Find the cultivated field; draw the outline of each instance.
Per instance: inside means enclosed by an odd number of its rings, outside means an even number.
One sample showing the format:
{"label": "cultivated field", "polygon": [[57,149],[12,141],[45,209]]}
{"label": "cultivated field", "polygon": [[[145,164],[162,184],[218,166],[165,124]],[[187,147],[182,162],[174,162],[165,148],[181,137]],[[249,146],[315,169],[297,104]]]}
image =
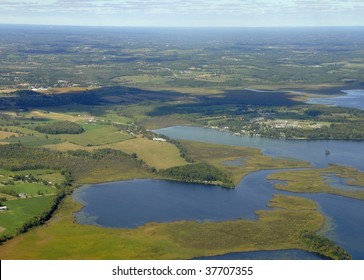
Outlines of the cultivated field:
{"label": "cultivated field", "polygon": [[51,195],[41,196],[31,198],[23,199],[10,200],[2,203],[7,206],[9,210],[0,213],[0,222],[1,226],[6,229],[2,232],[10,235],[15,234],[17,229],[30,220],[35,216],[39,215],[44,212],[47,211],[50,206],[52,200],[54,196]]}
{"label": "cultivated field", "polygon": [[135,153],[150,166],[154,167],[158,169],[165,169],[171,167],[188,164],[184,159],[180,157],[178,148],[172,144],[165,142],[160,142],[138,137],[138,138],[116,143],[110,145],[102,146],[105,148],[107,147],[120,150],[130,154]]}
{"label": "cultivated field", "polygon": [[110,126],[105,126],[94,124],[83,124],[82,127],[86,130],[83,133],[74,135],[64,134],[57,135],[56,137],[64,141],[68,141],[74,144],[84,146],[95,146],[107,144],[125,140],[132,138],[130,135],[123,132],[114,127]]}

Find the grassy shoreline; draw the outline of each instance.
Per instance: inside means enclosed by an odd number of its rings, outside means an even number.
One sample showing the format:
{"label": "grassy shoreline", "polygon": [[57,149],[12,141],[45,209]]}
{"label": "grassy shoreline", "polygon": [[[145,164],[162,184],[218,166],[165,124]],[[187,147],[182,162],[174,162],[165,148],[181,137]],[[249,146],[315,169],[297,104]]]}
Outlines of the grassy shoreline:
{"label": "grassy shoreline", "polygon": [[[337,195],[354,199],[364,200],[364,173],[353,168],[335,165],[331,165],[331,166],[319,169],[310,169],[294,171],[285,171],[272,174],[268,176],[268,179],[275,180],[280,180],[285,182],[285,184],[279,183],[275,185],[276,189],[300,193],[325,193]],[[329,176],[334,175],[345,180],[346,186],[345,185],[341,188],[335,188],[325,181],[325,176]],[[355,186],[358,190],[351,190],[349,186]]]}
{"label": "grassy shoreline", "polygon": [[[287,249],[299,248],[306,250],[306,246],[298,241],[298,236],[302,228],[317,231],[323,225],[324,217],[318,212],[314,202],[301,198],[277,196],[272,201],[270,210],[258,211],[259,218],[258,222],[243,220],[201,223],[190,221],[182,221],[161,224],[153,223],[134,229],[120,229],[102,228],[97,226],[81,225],[74,223],[73,213],[83,206],[68,197],[62,202],[59,209],[51,220],[44,225],[36,228],[0,246],[1,259],[189,259],[200,256],[208,256],[240,251]],[[35,245],[37,246],[37,251],[25,249]],[[301,211],[295,210],[296,205],[300,207]],[[109,250],[112,243],[114,250]]]}

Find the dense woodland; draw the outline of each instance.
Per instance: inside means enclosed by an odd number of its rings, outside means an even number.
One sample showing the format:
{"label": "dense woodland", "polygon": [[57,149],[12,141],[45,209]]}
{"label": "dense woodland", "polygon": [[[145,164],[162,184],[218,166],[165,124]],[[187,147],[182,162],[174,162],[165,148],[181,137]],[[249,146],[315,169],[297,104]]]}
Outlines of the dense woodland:
{"label": "dense woodland", "polygon": [[303,231],[300,237],[303,242],[311,249],[331,259],[340,260],[348,260],[352,258],[350,254],[340,247],[335,244],[336,243],[327,238],[323,236],[317,234],[313,232],[305,231]]}
{"label": "dense woodland", "polygon": [[186,182],[212,183],[219,184],[225,187],[229,187],[230,188],[235,186],[229,176],[219,169],[213,166],[206,163],[194,163],[192,164],[175,167],[160,171],[161,174],[165,176]]}
{"label": "dense woodland", "polygon": [[36,126],[35,129],[36,131],[47,134],[79,134],[83,132],[84,132],[84,130],[81,126],[76,123],[68,121],[63,121],[59,122],[50,123],[40,126]]}

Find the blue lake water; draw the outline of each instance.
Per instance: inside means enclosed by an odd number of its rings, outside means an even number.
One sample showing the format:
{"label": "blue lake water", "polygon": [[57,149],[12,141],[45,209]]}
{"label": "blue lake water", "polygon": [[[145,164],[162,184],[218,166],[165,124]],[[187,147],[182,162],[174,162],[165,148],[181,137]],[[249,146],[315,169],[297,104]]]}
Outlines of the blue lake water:
{"label": "blue lake water", "polygon": [[331,174],[324,177],[325,181],[326,182],[332,187],[340,190],[349,191],[363,191],[364,189],[364,187],[362,186],[355,186],[347,184],[347,180],[349,179],[339,177],[334,174]]}
{"label": "blue lake water", "polygon": [[320,210],[332,221],[332,227],[325,233],[350,252],[356,259],[364,259],[364,212],[364,201],[326,194],[295,194],[274,189],[274,184],[279,181],[266,180],[265,177],[280,170],[265,170],[252,173],[245,177],[236,188],[232,190],[219,187],[162,180],[135,180],[93,185],[77,189],[74,194],[74,199],[84,203],[85,207],[75,215],[77,222],[84,224],[94,224],[107,227],[121,227],[134,228],[150,222],[168,222],[182,220],[215,221],[230,220],[240,218],[255,220],[259,217],[255,213],[259,209],[268,210],[267,205],[274,194],[296,195],[312,199],[319,203]]}
{"label": "blue lake water", "polygon": [[307,103],[312,104],[323,104],[337,106],[343,107],[354,108],[364,110],[364,90],[358,89],[354,89],[356,90],[346,90],[342,91],[347,94],[346,95],[330,98],[310,98]]}
{"label": "blue lake water", "polygon": [[77,189],[74,194],[74,199],[84,203],[85,207],[75,215],[77,222],[84,224],[94,224],[107,227],[121,227],[134,228],[150,222],[168,222],[182,220],[213,221],[231,220],[240,218],[254,220],[258,218],[255,211],[262,209],[268,210],[267,204],[274,194],[296,195],[312,199],[318,202],[320,209],[330,220],[332,224],[326,234],[346,249],[357,259],[364,259],[364,218],[362,214],[364,210],[364,201],[326,194],[294,194],[289,192],[276,190],[273,186],[277,181],[265,180],[266,176],[278,170],[265,170],[252,173],[245,177],[236,188],[232,190],[219,187],[152,179],[124,181],[88,186]]}
{"label": "blue lake water", "polygon": [[[149,222],[169,222],[179,220],[220,221],[231,219],[236,219],[241,217],[256,218],[254,211],[257,210],[253,203],[249,205],[244,205],[234,190],[227,189],[216,186],[205,185],[162,180],[144,180],[136,179],[136,180],[108,183],[95,185],[78,189],[75,193],[75,198],[81,201],[86,201],[86,206],[81,212],[76,214],[76,218],[80,215],[97,218],[86,221],[87,223],[96,224],[109,227],[125,227],[132,228],[144,225]],[[110,215],[110,213],[118,213],[114,215]],[[230,204],[234,205],[233,209]]]}
{"label": "blue lake water", "polygon": [[[134,228],[150,222],[168,222],[180,220],[214,221],[229,220],[240,218],[254,220],[258,218],[255,212],[261,209],[269,209],[267,205],[274,194],[281,194],[301,196],[315,200],[318,204],[320,209],[327,217],[331,224],[326,234],[351,253],[354,259],[364,259],[364,201],[326,194],[299,194],[276,190],[273,185],[279,181],[266,180],[266,176],[280,170],[265,170],[248,174],[233,191],[215,186],[160,180],[136,180],[99,184],[80,188],[73,193],[75,199],[86,205],[80,212],[75,214],[76,219],[79,223],[92,224],[108,227],[123,227]],[[329,163],[348,165],[358,168],[363,169],[363,159],[364,143],[358,142],[336,141],[291,141],[243,137],[232,135],[226,132],[194,127],[174,127],[166,129],[158,130],[171,137],[242,146],[252,146],[263,149],[265,153],[275,156],[281,156],[307,160],[316,166],[325,166]],[[290,250],[260,252],[259,258],[271,258],[278,259],[277,254],[283,255],[284,259],[302,259],[307,258],[316,259],[318,255],[306,252],[304,256]],[[242,256],[227,254],[224,258],[237,258]],[[330,149],[331,155],[325,155],[325,149]],[[251,258],[258,258],[254,253]],[[335,180],[335,184],[343,183]]]}
{"label": "blue lake water", "polygon": [[[356,141],[316,141],[271,139],[267,138],[243,136],[237,136],[227,132],[214,129],[197,127],[176,126],[155,130],[156,133],[163,134],[171,138],[198,141],[210,143],[222,144],[236,146],[243,146],[261,149],[263,153],[269,156],[291,158],[311,162],[312,165],[318,167],[325,167],[330,163],[355,167],[364,171],[364,141],[360,142]],[[330,150],[330,155],[326,155],[325,150]]]}

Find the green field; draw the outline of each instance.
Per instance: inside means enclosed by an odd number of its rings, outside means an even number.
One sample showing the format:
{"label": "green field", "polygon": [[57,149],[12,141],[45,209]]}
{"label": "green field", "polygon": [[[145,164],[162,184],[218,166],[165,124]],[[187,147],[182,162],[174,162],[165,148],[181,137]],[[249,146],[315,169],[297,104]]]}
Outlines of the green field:
{"label": "green field", "polygon": [[8,176],[19,175],[27,175],[32,174],[32,175],[37,177],[38,176],[55,174],[59,174],[60,173],[56,170],[50,169],[38,169],[26,170],[12,171],[1,169],[0,170],[0,175]]}
{"label": "green field", "polygon": [[30,146],[40,146],[52,144],[56,144],[60,142],[60,140],[56,139],[49,138],[47,139],[44,134],[41,136],[26,136],[13,138],[6,140],[9,143],[19,143]]}
{"label": "green field", "polygon": [[46,173],[42,175],[40,173],[38,177],[43,180],[50,182],[51,182],[52,185],[59,184],[63,182],[65,178],[64,177],[62,174],[58,173]]}
{"label": "green field", "polygon": [[50,149],[58,151],[67,151],[83,149],[82,150],[92,151],[96,149],[100,149],[111,148],[116,150],[120,150],[129,154],[136,153],[138,157],[147,163],[150,167],[154,167],[157,169],[163,169],[176,166],[187,164],[187,163],[184,159],[180,157],[178,148],[170,143],[153,141],[146,138],[136,137],[137,138],[130,139],[123,141],[110,144],[103,145],[97,146],[91,146],[87,147],[74,144],[69,142],[65,142],[53,145],[44,146]]}
{"label": "green field", "polygon": [[2,182],[8,182],[12,180],[13,180],[13,176],[18,175],[30,175],[30,174],[40,180],[48,181],[49,185],[50,186],[45,186],[41,184],[36,183],[27,183],[20,181],[14,183],[17,185],[11,185],[10,187],[18,186],[23,185],[32,185],[34,184],[34,188],[37,189],[38,188],[37,184],[41,188],[45,187],[53,190],[53,187],[49,187],[61,183],[65,180],[65,176],[60,173],[59,171],[50,169],[38,169],[30,170],[12,171],[1,169],[0,170],[0,187]]}
{"label": "green field", "polygon": [[[6,200],[1,203],[9,208],[8,210],[0,213],[0,228],[2,228],[0,236],[3,234],[10,235],[14,235],[17,229],[26,222],[30,221],[33,217],[43,213],[49,209],[53,198],[57,191],[55,184],[60,184],[64,182],[65,177],[55,170],[47,169],[40,169],[16,171],[11,171],[0,169],[0,197]],[[40,182],[44,180],[47,181],[46,185]],[[20,199],[19,194],[25,194]],[[53,179],[52,183],[48,183]]]}
{"label": "green field", "polygon": [[82,121],[86,121],[91,118],[89,114],[84,114],[83,112],[82,116],[79,112],[81,111],[71,112],[64,112],[66,113],[61,112],[58,108],[57,112],[52,111],[48,111],[32,110],[31,112],[24,114],[24,117],[31,119],[32,118],[36,120],[38,119],[45,120],[66,121],[77,122]]}
{"label": "green field", "polygon": [[19,133],[23,134],[27,136],[36,136],[40,137],[44,134],[42,134],[34,130],[27,128],[19,126],[6,126],[5,125],[4,130],[5,128],[12,132]]}
{"label": "green field", "polygon": [[107,147],[123,151],[130,154],[132,153],[136,153],[140,159],[144,160],[148,165],[157,169],[163,169],[171,167],[183,165],[188,163],[184,159],[180,157],[179,152],[176,146],[170,143],[164,142],[153,141],[146,138],[137,138],[104,146],[105,149]]}
{"label": "green field", "polygon": [[42,196],[31,198],[23,199],[19,199],[3,202],[4,205],[8,207],[8,211],[0,212],[0,227],[7,229],[1,233],[4,234],[9,234],[11,235],[16,233],[16,229],[29,220],[35,216],[40,214],[46,211],[50,206],[50,204],[54,196],[51,195],[47,196]]}
{"label": "green field", "polygon": [[68,141],[75,144],[83,146],[94,146],[107,144],[126,140],[132,138],[128,133],[122,132],[116,128],[112,126],[101,125],[95,124],[82,124],[82,126],[85,130],[85,132],[76,135],[62,134],[53,137],[61,139],[64,141]]}
{"label": "green field", "polygon": [[55,194],[56,190],[54,187],[47,186],[37,183],[21,183],[17,184],[17,182],[15,185],[7,186],[0,186],[0,194],[7,190],[12,190],[19,194],[20,193],[25,193],[29,196],[37,196],[41,194],[47,194],[47,195],[51,194]]}
{"label": "green field", "polygon": [[43,147],[51,150],[65,152],[63,151],[67,151],[84,150],[91,151],[101,146],[83,146],[68,142],[63,142],[61,143],[56,144],[44,145]]}
{"label": "green field", "polygon": [[[111,107],[102,107],[81,106],[77,107],[72,105],[67,106],[58,107],[53,110],[32,110],[29,112],[18,114],[11,112],[6,112],[7,116],[13,118],[17,121],[18,126],[11,125],[7,124],[4,128],[9,132],[1,131],[0,140],[9,143],[20,143],[29,146],[50,146],[51,149],[53,145],[67,145],[67,143],[80,146],[78,148],[104,145],[134,138],[130,134],[113,125],[126,125],[132,121],[128,118],[120,115]],[[82,126],[85,132],[78,134],[58,134],[42,133],[36,130],[38,128],[57,123],[66,121],[73,122]],[[10,138],[11,134],[15,136]]]}

